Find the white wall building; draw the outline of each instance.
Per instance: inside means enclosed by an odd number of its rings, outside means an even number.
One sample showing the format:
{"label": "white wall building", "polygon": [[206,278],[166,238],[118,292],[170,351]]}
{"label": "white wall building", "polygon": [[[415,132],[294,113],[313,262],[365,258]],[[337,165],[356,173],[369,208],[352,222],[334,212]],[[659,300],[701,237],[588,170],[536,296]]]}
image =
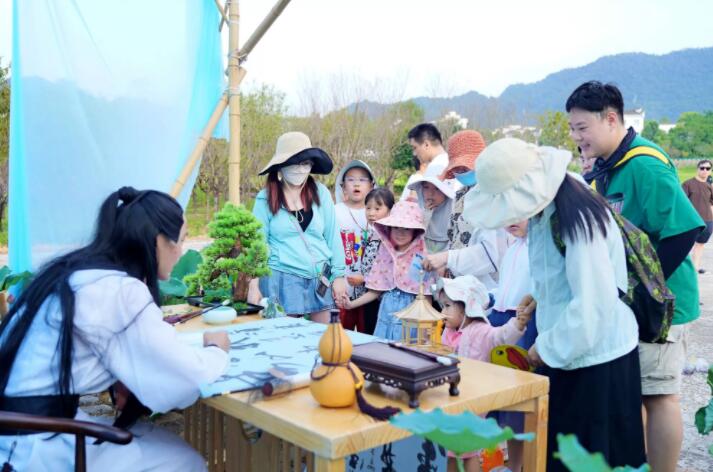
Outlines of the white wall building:
{"label": "white wall building", "polygon": [[645,111],[641,108],[630,110],[626,110],[624,113],[624,123],[626,128],[633,127],[637,133],[641,133],[644,127]]}

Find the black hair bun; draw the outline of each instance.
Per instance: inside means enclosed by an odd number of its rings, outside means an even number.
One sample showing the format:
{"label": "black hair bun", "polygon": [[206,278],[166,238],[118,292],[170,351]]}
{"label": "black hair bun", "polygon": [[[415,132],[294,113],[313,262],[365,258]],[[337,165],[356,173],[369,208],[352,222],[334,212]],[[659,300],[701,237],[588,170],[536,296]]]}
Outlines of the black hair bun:
{"label": "black hair bun", "polygon": [[128,186],[124,186],[119,189],[117,193],[119,198],[124,204],[128,204],[132,202],[140,194],[135,188]]}

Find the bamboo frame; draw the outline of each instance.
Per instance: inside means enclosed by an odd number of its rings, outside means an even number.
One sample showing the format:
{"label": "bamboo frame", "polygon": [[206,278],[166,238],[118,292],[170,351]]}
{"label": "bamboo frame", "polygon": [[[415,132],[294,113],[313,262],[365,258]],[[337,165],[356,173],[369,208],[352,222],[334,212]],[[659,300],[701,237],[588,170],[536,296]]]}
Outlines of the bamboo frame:
{"label": "bamboo frame", "polygon": [[290,0],[279,0],[260,24],[247,41],[243,50],[239,50],[239,15],[238,0],[227,0],[224,8],[219,0],[215,0],[216,7],[219,11],[221,16],[219,32],[226,21],[229,26],[229,59],[228,64],[229,86],[228,91],[222,95],[209,120],[198,139],[170,193],[175,198],[180,194],[184,187],[186,182],[198,163],[217,124],[226,108],[229,108],[229,201],[236,204],[240,204],[240,105],[239,86],[245,76],[247,71],[239,65],[247,58],[247,56],[286,7]]}
{"label": "bamboo frame", "polygon": [[170,195],[176,199],[183,189],[188,179],[202,155],[210,139],[217,124],[228,105],[228,98],[227,94],[223,94],[215,108],[207,124],[203,130],[183,169],[174,184],[171,190]]}
{"label": "bamboo frame", "polygon": [[229,23],[229,60],[228,64],[229,86],[229,126],[230,130],[229,143],[228,178],[229,201],[237,206],[240,202],[240,117],[239,72],[240,68],[239,53],[239,13],[238,0],[230,0],[227,4]]}
{"label": "bamboo frame", "polygon": [[278,1],[268,14],[245,43],[243,47],[240,51],[239,57],[241,63],[245,60],[255,46],[274,22],[292,0],[278,0]]}

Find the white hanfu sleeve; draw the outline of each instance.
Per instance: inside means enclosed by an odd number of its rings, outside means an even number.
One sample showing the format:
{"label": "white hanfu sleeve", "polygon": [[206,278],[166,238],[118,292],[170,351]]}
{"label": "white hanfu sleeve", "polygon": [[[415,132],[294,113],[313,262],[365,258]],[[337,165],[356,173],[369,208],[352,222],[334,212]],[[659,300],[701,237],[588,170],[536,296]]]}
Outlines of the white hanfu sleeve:
{"label": "white hanfu sleeve", "polygon": [[475,230],[467,247],[448,251],[448,259],[447,266],[455,276],[464,275],[482,276],[498,271],[498,265],[500,260],[497,242],[496,231],[492,230]]}
{"label": "white hanfu sleeve", "polygon": [[193,347],[179,341],[175,329],[163,321],[161,309],[154,303],[146,286],[137,280],[122,283],[120,300],[123,306],[119,306],[117,316],[123,317],[123,328],[108,341],[102,361],[106,368],[132,392],[145,405],[155,412],[163,412],[191,405],[199,397],[199,384],[212,382],[222,375],[228,364],[228,353],[217,347]]}

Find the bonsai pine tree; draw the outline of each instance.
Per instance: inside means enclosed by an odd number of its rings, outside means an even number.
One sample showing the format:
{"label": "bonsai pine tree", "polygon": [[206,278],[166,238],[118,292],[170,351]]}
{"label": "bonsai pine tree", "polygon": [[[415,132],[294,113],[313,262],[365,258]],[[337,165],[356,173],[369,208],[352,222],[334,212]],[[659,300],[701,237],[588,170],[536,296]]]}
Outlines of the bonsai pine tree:
{"label": "bonsai pine tree", "polygon": [[247,298],[249,280],[271,273],[267,265],[268,251],[261,223],[243,205],[237,206],[231,203],[226,203],[222,210],[216,213],[208,226],[209,234],[214,240],[203,252],[204,259],[196,273],[186,276],[185,281],[188,287],[188,294],[204,295],[204,301],[224,300],[231,297],[234,302],[244,302]]}

